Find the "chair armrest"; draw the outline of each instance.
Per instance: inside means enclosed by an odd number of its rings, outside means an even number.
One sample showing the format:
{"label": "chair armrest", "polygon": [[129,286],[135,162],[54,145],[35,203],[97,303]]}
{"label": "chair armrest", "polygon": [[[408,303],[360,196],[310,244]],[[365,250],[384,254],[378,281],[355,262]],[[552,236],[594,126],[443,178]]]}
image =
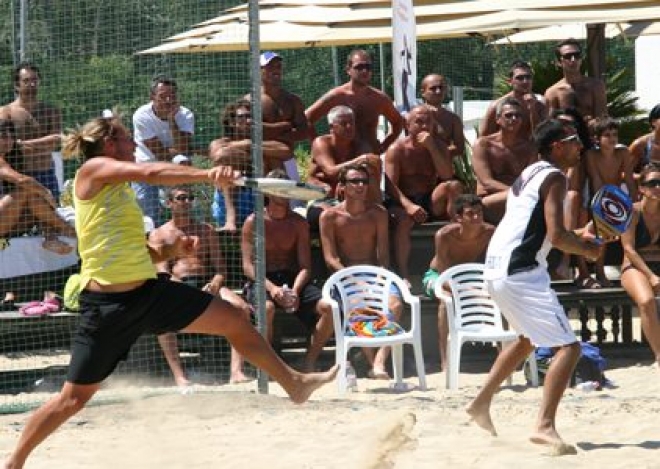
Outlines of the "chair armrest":
{"label": "chair armrest", "polygon": [[407,302],[411,307],[411,330],[415,330],[421,326],[421,305],[419,297],[410,295],[411,297]]}
{"label": "chair armrest", "polygon": [[344,331],[344,325],[342,322],[342,317],[338,302],[334,299],[328,296],[322,296],[321,301],[330,306],[332,313],[334,331],[336,337],[339,335],[343,335]]}

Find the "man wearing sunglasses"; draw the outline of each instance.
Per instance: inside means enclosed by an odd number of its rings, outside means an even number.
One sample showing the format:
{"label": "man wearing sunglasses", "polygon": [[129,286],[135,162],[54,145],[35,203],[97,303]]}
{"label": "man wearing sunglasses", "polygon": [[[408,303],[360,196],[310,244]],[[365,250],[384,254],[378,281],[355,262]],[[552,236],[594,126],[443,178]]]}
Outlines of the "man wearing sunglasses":
{"label": "man wearing sunglasses", "polygon": [[555,109],[562,108],[574,108],[578,110],[587,124],[599,117],[607,115],[607,107],[606,88],[604,82],[597,77],[589,77],[582,74],[581,69],[583,53],[580,43],[574,39],[568,39],[559,43],[555,48],[556,64],[563,72],[563,78],[546,90],[545,99],[550,112]]}
{"label": "man wearing sunglasses", "polygon": [[[149,241],[157,244],[171,242],[181,236],[195,237],[199,241],[196,250],[191,255],[162,262],[156,265],[159,273],[170,276],[173,280],[183,282],[219,297],[237,307],[249,318],[251,309],[241,297],[225,286],[226,266],[219,244],[216,231],[209,224],[197,222],[194,217],[193,208],[195,196],[187,186],[174,186],[166,189],[166,206],[170,209],[172,219],[149,233]],[[174,377],[176,384],[185,392],[190,384],[181,364],[175,333],[166,333],[158,336],[158,340]],[[243,373],[243,358],[232,346],[230,365],[230,383],[246,382],[248,378]]]}
{"label": "man wearing sunglasses", "polygon": [[[305,111],[306,115],[311,127],[336,106],[344,105],[353,109],[355,115],[356,131],[356,139],[358,143],[358,154],[372,153],[381,154],[397,139],[403,128],[403,119],[395,107],[390,97],[370,85],[373,69],[373,63],[370,55],[365,50],[354,50],[349,54],[346,67],[346,72],[349,77],[348,82],[333,89],[320,98]],[[381,143],[378,139],[377,132],[380,115],[384,117],[389,123],[390,131]]]}
{"label": "man wearing sunglasses", "polygon": [[533,73],[531,67],[528,63],[521,61],[516,61],[511,64],[507,82],[513,90],[491,103],[488,108],[485,115],[480,124],[479,131],[480,136],[490,135],[498,131],[499,127],[497,123],[496,109],[498,104],[504,99],[508,97],[512,97],[521,103],[521,125],[519,129],[520,136],[530,140],[535,126],[547,117],[547,106],[537,98],[532,89],[533,85]]}
{"label": "man wearing sunglasses", "polygon": [[[364,165],[352,163],[341,168],[338,177],[338,186],[344,194],[344,200],[338,205],[323,212],[320,221],[320,230],[324,259],[330,272],[333,273],[343,268],[356,265],[375,265],[389,269],[390,257],[388,223],[388,213],[381,205],[370,203],[368,199],[368,190],[370,178],[369,169]],[[390,379],[385,366],[389,352],[389,347],[381,347],[375,354],[372,348],[366,347],[363,351],[371,367],[367,377],[374,379]],[[400,290],[395,288],[390,292],[389,307],[393,318],[399,319],[403,310]]]}
{"label": "man wearing sunglasses", "polygon": [[493,134],[478,138],[474,145],[472,159],[474,171],[477,181],[477,194],[482,198],[484,205],[484,219],[490,223],[497,225],[504,214],[507,193],[511,185],[518,177],[526,166],[537,159],[536,149],[532,141],[520,134],[523,113],[521,103],[513,97],[506,97],[500,101],[496,107],[496,120],[499,130]]}
{"label": "man wearing sunglasses", "polygon": [[551,247],[596,260],[602,249],[594,240],[593,231],[586,228],[570,231],[564,227],[563,212],[567,183],[564,171],[578,163],[581,146],[577,134],[558,120],[546,120],[536,127],[534,136],[540,159],[526,168],[509,190],[505,215],[492,237],[487,251],[484,278],[489,292],[513,329],[519,336],[516,342],[504,349],[498,356],[490,371],[486,382],[466,409],[476,424],[493,435],[498,435],[490,415],[491,403],[501,384],[525,359],[533,351],[535,346],[556,348],[556,352],[546,376],[539,413],[529,441],[553,449],[557,455],[577,453],[576,447],[564,442],[556,428],[556,415],[559,403],[572,375],[581,353],[580,345],[551,285],[546,258]]}

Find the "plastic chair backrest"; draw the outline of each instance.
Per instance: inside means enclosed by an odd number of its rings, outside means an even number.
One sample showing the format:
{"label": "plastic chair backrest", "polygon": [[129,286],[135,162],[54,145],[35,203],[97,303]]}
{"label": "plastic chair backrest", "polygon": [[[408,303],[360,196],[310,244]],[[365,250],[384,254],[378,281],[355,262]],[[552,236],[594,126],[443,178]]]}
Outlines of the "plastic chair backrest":
{"label": "plastic chair backrest", "polygon": [[343,312],[342,329],[345,333],[348,328],[347,313],[357,308],[369,308],[387,314],[389,310],[389,301],[390,293],[393,283],[401,292],[403,283],[395,274],[381,267],[368,265],[356,265],[337,271],[327,279],[323,287],[323,296],[335,298]]}
{"label": "plastic chair backrest", "polygon": [[436,285],[436,296],[438,296],[438,288],[442,288],[442,284],[448,284],[451,290],[454,314],[452,319],[454,329],[476,330],[486,326],[503,329],[501,313],[498,307],[491,297],[486,288],[483,277],[484,264],[475,263],[467,263],[451,267],[442,274]]}

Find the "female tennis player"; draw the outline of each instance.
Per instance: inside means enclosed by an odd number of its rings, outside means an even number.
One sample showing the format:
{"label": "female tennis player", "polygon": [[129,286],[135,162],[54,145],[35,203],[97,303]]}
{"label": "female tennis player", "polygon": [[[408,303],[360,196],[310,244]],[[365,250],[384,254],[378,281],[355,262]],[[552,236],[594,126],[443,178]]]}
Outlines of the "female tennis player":
{"label": "female tennis player", "polygon": [[207,170],[167,163],[135,164],[133,154],[135,146],[130,134],[117,117],[94,119],[64,138],[63,153],[82,157],[82,164],[75,178],[73,191],[80,255],[82,259],[81,275],[84,288],[80,296],[80,323],[72,342],[71,359],[67,379],[60,393],[38,409],[28,421],[15,449],[6,462],[5,469],[22,468],[26,459],[33,449],[68,419],[82,409],[99,388],[101,383],[127,355],[132,344],[145,332],[158,334],[178,331],[226,336],[237,351],[280,383],[295,403],[303,403],[320,386],[334,379],[337,367],[323,373],[301,374],[288,367],[275,353],[240,311],[223,300],[184,284],[158,279],[153,265],[155,261],[185,255],[196,247],[197,238],[184,236],[167,245],[147,245],[143,229],[143,218],[128,182],[135,181],[164,185],[207,182],[219,186],[230,185],[236,176],[231,167],[220,166]]}

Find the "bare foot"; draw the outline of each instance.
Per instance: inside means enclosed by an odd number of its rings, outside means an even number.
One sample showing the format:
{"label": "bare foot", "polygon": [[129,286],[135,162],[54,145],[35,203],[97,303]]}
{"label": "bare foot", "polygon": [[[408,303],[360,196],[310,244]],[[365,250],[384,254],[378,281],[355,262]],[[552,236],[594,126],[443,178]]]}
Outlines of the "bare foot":
{"label": "bare foot", "polygon": [[497,436],[497,433],[493,423],[490,415],[489,406],[479,406],[473,402],[466,407],[466,411],[477,425],[488,432],[493,436]]}
{"label": "bare foot", "polygon": [[231,384],[239,384],[246,383],[252,381],[253,381],[253,379],[244,375],[242,371],[238,371],[240,372],[235,372],[231,374],[229,382]]}
{"label": "bare foot", "polygon": [[339,369],[339,365],[337,364],[325,372],[302,374],[298,374],[294,382],[294,388],[290,390],[286,390],[290,398],[294,403],[301,404],[307,401],[313,392],[325,384],[330,382],[335,379]]}
{"label": "bare foot", "polygon": [[237,230],[237,228],[235,224],[226,223],[223,227],[219,228],[218,232],[219,231],[224,232],[235,233]]}
{"label": "bare foot", "polygon": [[572,455],[577,454],[577,449],[572,445],[565,443],[557,433],[557,432],[553,430],[547,431],[540,431],[533,433],[530,437],[530,441],[535,444],[544,445],[549,448],[549,454],[553,456]]}
{"label": "bare foot", "polygon": [[175,377],[175,382],[177,386],[183,388],[192,386],[192,382],[188,380],[185,376],[181,376],[183,377]]}
{"label": "bare foot", "polygon": [[11,457],[5,461],[4,469],[21,469],[24,467],[24,463],[25,462],[17,461],[12,457]]}
{"label": "bare foot", "polygon": [[385,370],[381,369],[374,368],[367,373],[367,377],[370,379],[381,380],[389,380],[391,379],[389,375]]}
{"label": "bare foot", "polygon": [[46,238],[42,244],[43,249],[50,251],[60,255],[65,255],[70,253],[73,251],[73,247],[55,237],[53,238]]}

